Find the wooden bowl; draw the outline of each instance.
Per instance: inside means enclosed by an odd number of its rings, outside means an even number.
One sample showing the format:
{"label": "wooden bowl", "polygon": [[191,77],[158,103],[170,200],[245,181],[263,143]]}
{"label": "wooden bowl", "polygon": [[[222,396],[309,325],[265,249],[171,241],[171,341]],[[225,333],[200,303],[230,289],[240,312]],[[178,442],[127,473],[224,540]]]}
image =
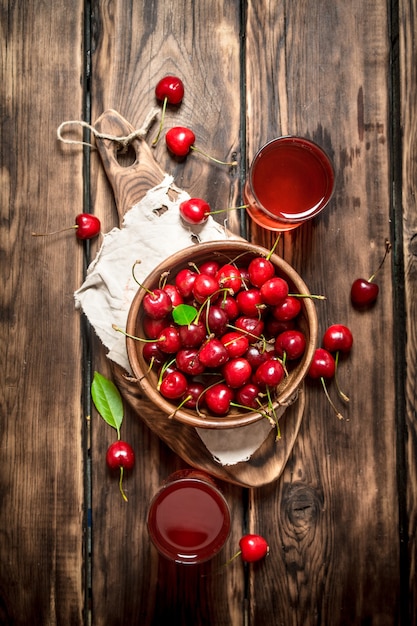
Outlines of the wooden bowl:
{"label": "wooden bowl", "polygon": [[[128,335],[144,338],[143,321],[144,314],[142,302],[147,290],[158,288],[161,274],[169,271],[169,281],[173,282],[176,275],[181,269],[188,267],[191,262],[197,265],[209,260],[218,260],[221,264],[230,262],[238,258],[239,265],[247,266],[252,258],[256,256],[268,257],[269,251],[262,247],[238,240],[227,240],[197,244],[172,255],[154,269],[143,282],[143,288],[139,288],[133,300],[129,311],[126,330]],[[140,388],[161,412],[174,419],[193,427],[216,429],[234,428],[248,425],[266,418],[260,412],[234,408],[225,416],[221,417],[210,414],[204,408],[202,416],[194,410],[183,408],[176,410],[177,405],[165,399],[157,389],[157,373],[149,369],[149,365],[142,356],[143,342],[126,337],[127,354],[134,375]],[[297,391],[307,373],[316,347],[318,326],[317,317],[314,301],[310,298],[300,298],[302,309],[296,323],[306,335],[307,342],[306,351],[301,359],[279,385],[276,391],[274,405],[275,409],[290,404],[296,397]],[[297,272],[278,255],[273,254],[270,258],[276,269],[276,274],[287,280],[291,293],[310,295],[309,290]]]}

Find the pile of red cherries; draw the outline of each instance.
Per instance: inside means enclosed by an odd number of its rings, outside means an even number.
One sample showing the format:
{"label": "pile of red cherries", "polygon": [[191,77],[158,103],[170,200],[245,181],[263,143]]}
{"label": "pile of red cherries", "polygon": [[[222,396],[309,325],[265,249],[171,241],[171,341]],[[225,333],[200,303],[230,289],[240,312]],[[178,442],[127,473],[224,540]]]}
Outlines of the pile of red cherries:
{"label": "pile of red cherries", "polygon": [[[299,324],[302,306],[299,295],[289,293],[289,284],[277,271],[270,258],[255,256],[243,267],[231,262],[207,261],[181,269],[172,280],[145,294],[143,298],[143,330],[148,341],[141,343],[143,357],[151,369],[158,372],[158,390],[163,397],[179,406],[201,412],[203,408],[215,416],[226,416],[233,407],[261,411],[271,409],[274,391],[286,377],[290,368],[301,359],[305,351],[307,339]],[[186,320],[178,321],[184,311],[188,314]]]}

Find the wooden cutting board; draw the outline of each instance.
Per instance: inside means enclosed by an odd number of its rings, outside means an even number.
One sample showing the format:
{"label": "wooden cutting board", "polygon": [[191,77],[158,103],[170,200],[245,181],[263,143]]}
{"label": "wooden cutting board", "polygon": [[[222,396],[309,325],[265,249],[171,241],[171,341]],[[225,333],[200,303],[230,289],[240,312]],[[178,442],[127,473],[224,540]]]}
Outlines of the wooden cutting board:
{"label": "wooden cutting board", "polygon": [[[158,409],[143,395],[139,387],[120,366],[112,363],[114,379],[124,399],[143,422],[189,465],[207,472],[219,479],[245,487],[259,487],[278,479],[284,468],[298,434],[303,415],[305,402],[304,389],[300,388],[297,400],[287,408],[280,420],[281,439],[276,441],[276,431],[273,427],[269,435],[248,461],[226,466],[222,465],[215,460],[200,438],[196,429],[170,419]],[[127,167],[119,163],[118,152],[121,147],[116,141],[96,137],[96,143],[105,171],[113,190],[120,222],[127,211],[141,200],[147,191],[162,181],[165,174],[155,160],[151,149],[144,139],[133,139],[129,149],[135,151],[136,161]],[[114,110],[108,110],[102,114],[95,124],[96,130],[100,133],[120,137],[128,136],[135,129]]]}

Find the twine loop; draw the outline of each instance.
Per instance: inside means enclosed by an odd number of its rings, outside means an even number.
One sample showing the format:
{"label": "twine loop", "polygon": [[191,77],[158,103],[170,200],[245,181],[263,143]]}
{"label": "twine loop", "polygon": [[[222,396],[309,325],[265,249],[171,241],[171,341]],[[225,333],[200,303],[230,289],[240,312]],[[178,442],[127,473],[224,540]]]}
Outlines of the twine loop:
{"label": "twine loop", "polygon": [[141,128],[133,131],[125,136],[118,136],[99,132],[95,127],[84,121],[80,120],[69,120],[61,123],[57,130],[57,136],[59,141],[67,144],[84,145],[94,148],[95,146],[89,142],[65,138],[62,135],[62,131],[66,126],[77,125],[88,129],[93,134],[95,138],[110,140],[116,142],[126,149],[134,139],[145,139],[150,127],[159,113],[159,107],[154,107],[148,113]]}

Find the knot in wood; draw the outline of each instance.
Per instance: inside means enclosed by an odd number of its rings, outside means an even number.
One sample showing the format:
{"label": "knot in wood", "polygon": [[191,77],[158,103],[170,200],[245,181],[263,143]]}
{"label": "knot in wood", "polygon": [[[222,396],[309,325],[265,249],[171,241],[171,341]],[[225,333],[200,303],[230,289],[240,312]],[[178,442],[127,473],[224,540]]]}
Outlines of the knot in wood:
{"label": "knot in wood", "polygon": [[323,506],[322,497],[320,494],[310,487],[302,484],[292,484],[285,487],[282,503],[288,522],[293,526],[304,531],[316,525],[319,516]]}

